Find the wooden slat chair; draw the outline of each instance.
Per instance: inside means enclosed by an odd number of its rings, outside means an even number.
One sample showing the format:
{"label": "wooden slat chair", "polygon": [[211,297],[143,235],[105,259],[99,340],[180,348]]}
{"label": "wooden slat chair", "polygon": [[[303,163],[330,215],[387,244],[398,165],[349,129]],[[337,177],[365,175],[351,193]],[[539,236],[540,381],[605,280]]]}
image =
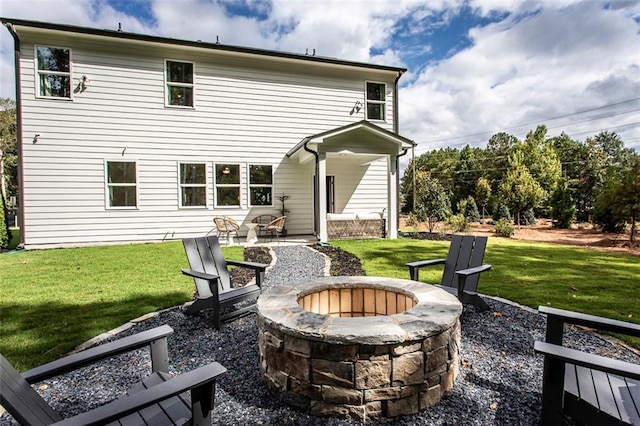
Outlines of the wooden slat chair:
{"label": "wooden slat chair", "polygon": [[[221,321],[234,318],[250,312],[255,307],[251,305],[238,309],[231,309],[233,305],[246,301],[255,301],[261,293],[261,288],[267,264],[225,259],[216,236],[189,238],[183,240],[183,245],[190,265],[190,269],[182,269],[182,273],[194,278],[196,289],[196,299],[186,308],[185,312],[191,315],[208,308],[214,309],[214,326],[219,331]],[[246,268],[253,269],[255,273],[255,281],[242,287],[234,287],[231,282],[230,276],[227,268],[229,265]],[[231,310],[223,315],[221,310]]]}
{"label": "wooden slat chair", "polygon": [[[211,425],[211,413],[214,403],[215,380],[227,370],[218,363],[212,363],[172,378],[167,374],[168,364],[167,336],[173,333],[171,327],[165,325],[92,348],[38,367],[20,374],[13,367],[4,357],[0,354],[0,403],[18,423],[25,425],[74,425],[107,424],[171,425],[190,423],[196,425]],[[153,373],[127,395],[90,411],[65,419],[48,405],[31,385],[113,356],[141,348],[150,345]]]}
{"label": "wooden slat chair", "polygon": [[640,425],[640,365],[613,359],[572,349],[562,346],[564,324],[574,324],[605,331],[640,337],[640,325],[543,306],[537,309],[548,316],[545,342],[535,341],[534,346],[535,351],[544,354],[542,401],[542,425],[557,425],[562,423],[563,414],[587,425]]}
{"label": "wooden slat chair", "polygon": [[462,303],[470,303],[482,310],[488,310],[489,306],[477,293],[477,289],[480,273],[491,269],[491,265],[482,265],[488,237],[467,235],[453,235],[448,254],[446,259],[436,259],[411,262],[406,264],[409,269],[410,278],[419,282],[419,270],[424,267],[444,264],[444,270],[439,287],[457,296]]}

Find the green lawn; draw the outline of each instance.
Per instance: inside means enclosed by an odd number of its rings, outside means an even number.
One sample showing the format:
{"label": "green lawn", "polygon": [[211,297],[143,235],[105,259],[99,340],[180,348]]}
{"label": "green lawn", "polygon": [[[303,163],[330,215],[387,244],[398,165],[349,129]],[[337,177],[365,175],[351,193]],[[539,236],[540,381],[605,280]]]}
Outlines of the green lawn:
{"label": "green lawn", "polygon": [[[58,358],[88,339],[146,313],[181,304],[189,300],[193,292],[193,281],[179,273],[187,264],[181,242],[173,242],[11,252],[0,254],[0,350],[20,371]],[[524,242],[490,237],[485,261],[493,265],[492,271],[483,274],[480,283],[480,292],[502,297],[534,308],[542,304],[640,323],[640,258],[557,245]],[[332,243],[359,256],[368,275],[408,278],[408,272],[404,265],[407,261],[446,256],[449,242],[400,239],[395,240],[341,241]],[[437,283],[441,269],[430,270],[422,269],[421,280]],[[227,258],[242,259],[242,247],[223,248]],[[628,340],[640,348],[640,340]]]}

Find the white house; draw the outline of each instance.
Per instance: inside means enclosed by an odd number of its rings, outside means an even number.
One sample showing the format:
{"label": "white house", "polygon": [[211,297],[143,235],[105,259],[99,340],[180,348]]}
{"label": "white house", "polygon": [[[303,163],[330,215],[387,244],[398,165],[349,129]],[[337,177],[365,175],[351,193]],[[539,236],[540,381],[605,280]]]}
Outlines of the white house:
{"label": "white house", "polygon": [[203,235],[211,229],[214,216],[228,216],[245,225],[260,214],[278,215],[282,206],[277,196],[286,195],[288,234],[316,235],[319,240],[328,240],[327,213],[385,212],[386,238],[397,238],[398,208],[398,158],[415,144],[398,133],[398,80],[407,69],[321,57],[127,33],[118,31],[0,18],[15,40],[18,129],[20,161],[20,215],[23,245],[30,248],[172,239]]}

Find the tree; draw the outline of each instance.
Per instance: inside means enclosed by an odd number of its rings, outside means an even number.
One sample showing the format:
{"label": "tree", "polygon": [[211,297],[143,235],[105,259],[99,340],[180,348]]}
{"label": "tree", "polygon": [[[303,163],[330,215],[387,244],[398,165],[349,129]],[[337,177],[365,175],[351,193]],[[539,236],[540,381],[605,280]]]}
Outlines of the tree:
{"label": "tree", "polygon": [[460,152],[458,161],[453,172],[452,181],[452,204],[456,205],[459,202],[475,195],[475,183],[482,175],[483,171],[482,162],[483,154],[483,150],[479,148],[471,148],[468,144]]}
{"label": "tree", "polygon": [[0,98],[0,192],[3,196],[8,197],[17,194],[17,188],[18,164],[16,131],[17,129],[15,101],[7,98]]}
{"label": "tree", "polygon": [[526,137],[522,148],[527,154],[524,158],[524,163],[533,178],[541,187],[547,195],[552,194],[558,181],[562,176],[562,166],[551,140],[546,138],[547,130],[546,126],[542,125],[529,132]]}
{"label": "tree", "polygon": [[414,206],[413,193],[414,195],[414,184],[413,173],[415,168],[416,174],[421,171],[430,173],[433,177],[438,179],[439,183],[443,186],[448,193],[452,193],[453,183],[453,176],[460,154],[458,150],[454,148],[446,148],[435,150],[425,153],[414,159],[409,163],[401,182],[400,191],[400,195],[403,202],[402,211],[407,212],[413,210]]}
{"label": "tree", "polygon": [[489,182],[485,177],[482,177],[477,180],[476,185],[476,193],[475,191],[476,198],[476,202],[480,205],[482,209],[482,213],[481,218],[483,224],[486,212],[486,207],[488,204],[491,197],[491,186]]}
{"label": "tree", "polygon": [[561,179],[557,185],[555,190],[550,199],[551,214],[551,218],[555,227],[559,228],[570,229],[575,219],[576,210],[569,186],[566,180]]}
{"label": "tree", "polygon": [[435,227],[435,223],[439,220],[443,219],[446,215],[450,213],[450,201],[446,191],[437,179],[431,177],[430,173],[423,171],[416,172],[416,207],[413,213],[420,222],[427,222],[429,230],[432,233]]}
{"label": "tree", "polygon": [[516,222],[519,227],[520,219],[521,212],[531,208],[537,208],[546,196],[545,192],[542,188],[535,180],[523,162],[524,154],[520,151],[516,151],[510,158],[508,171],[506,176],[499,186],[499,197],[508,205],[510,209],[516,213]]}

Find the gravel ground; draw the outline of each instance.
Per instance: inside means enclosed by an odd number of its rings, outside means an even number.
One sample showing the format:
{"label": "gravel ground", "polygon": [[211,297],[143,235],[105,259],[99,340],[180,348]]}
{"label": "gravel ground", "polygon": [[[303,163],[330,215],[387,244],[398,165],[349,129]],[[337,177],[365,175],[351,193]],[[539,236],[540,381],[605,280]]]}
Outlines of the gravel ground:
{"label": "gravel ground", "polygon": [[[532,425],[540,422],[542,358],[533,352],[533,342],[544,338],[545,318],[533,311],[491,299],[486,299],[492,310],[484,312],[465,306],[461,319],[462,331],[461,368],[453,390],[436,405],[415,415],[369,423],[407,425]],[[172,373],[180,373],[214,361],[219,362],[229,370],[218,382],[216,390],[216,406],[213,416],[214,425],[351,425],[350,421],[314,417],[280,403],[261,381],[258,364],[257,332],[254,313],[224,325],[220,331],[213,330],[211,317],[206,311],[191,317],[184,316],[180,308],[173,308],[141,322],[121,333],[120,337],[163,324],[169,324],[175,331],[169,340]],[[66,417],[102,404],[122,394],[151,369],[148,350],[140,350],[36,385],[38,390],[56,410]],[[274,248],[277,263],[268,272],[264,284],[266,288],[286,282],[324,275],[324,257],[304,246],[282,246]],[[640,358],[637,354],[595,334],[574,329],[565,332],[567,345],[638,363]],[[12,419],[6,414],[0,418],[0,425],[12,424]]]}

